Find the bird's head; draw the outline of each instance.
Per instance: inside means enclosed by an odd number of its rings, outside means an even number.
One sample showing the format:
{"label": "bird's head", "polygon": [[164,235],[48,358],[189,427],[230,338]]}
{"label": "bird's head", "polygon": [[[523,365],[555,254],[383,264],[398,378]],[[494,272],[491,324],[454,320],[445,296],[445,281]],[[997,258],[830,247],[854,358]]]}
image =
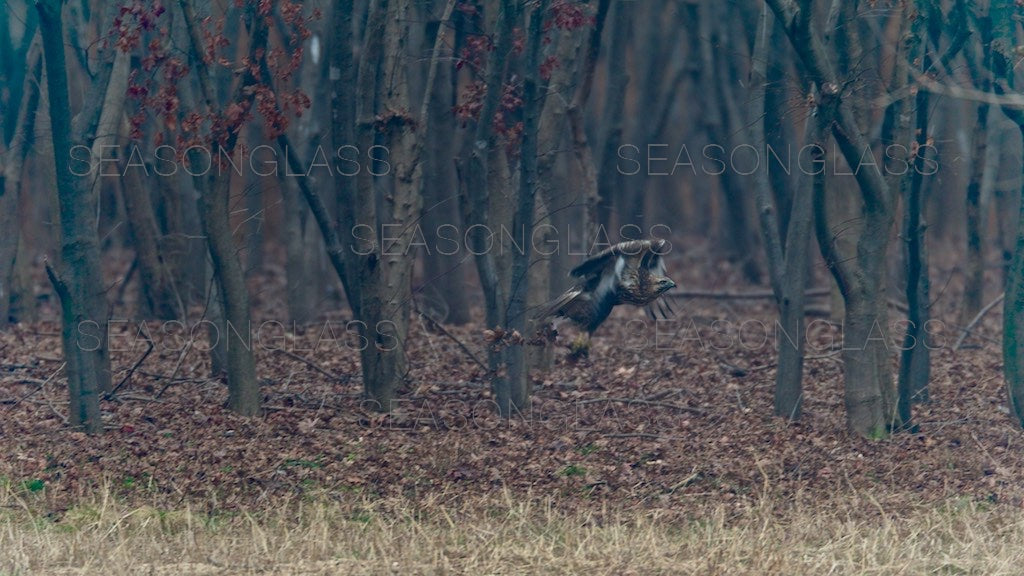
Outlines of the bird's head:
{"label": "bird's head", "polygon": [[660,277],[656,282],[655,286],[658,294],[661,294],[675,287],[676,287],[676,283],[667,277]]}

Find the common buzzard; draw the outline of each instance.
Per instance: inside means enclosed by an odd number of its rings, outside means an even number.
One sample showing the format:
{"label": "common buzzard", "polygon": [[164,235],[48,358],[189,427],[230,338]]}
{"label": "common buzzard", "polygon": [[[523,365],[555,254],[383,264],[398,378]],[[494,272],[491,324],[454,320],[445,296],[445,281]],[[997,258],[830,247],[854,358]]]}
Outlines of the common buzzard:
{"label": "common buzzard", "polygon": [[572,356],[586,356],[589,350],[590,336],[607,318],[616,305],[627,304],[638,306],[648,306],[676,284],[665,275],[665,265],[662,257],[666,249],[667,241],[663,239],[623,241],[588,259],[571,271],[570,276],[579,279],[578,283],[547,305],[537,317],[538,322],[550,317],[566,317],[586,331],[586,337],[581,336],[572,346]]}

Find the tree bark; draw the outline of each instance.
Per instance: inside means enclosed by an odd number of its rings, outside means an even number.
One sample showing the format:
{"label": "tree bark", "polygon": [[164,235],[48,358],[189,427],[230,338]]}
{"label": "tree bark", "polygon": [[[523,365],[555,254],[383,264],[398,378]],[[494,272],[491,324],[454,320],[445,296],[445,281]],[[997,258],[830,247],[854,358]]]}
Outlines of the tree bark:
{"label": "tree bark", "polygon": [[[496,182],[489,176],[493,172],[491,151],[503,145],[494,130],[493,121],[504,86],[506,62],[512,47],[514,27],[518,18],[518,2],[501,3],[494,28],[495,48],[489,56],[485,74],[486,91],[481,102],[481,110],[470,145],[469,157],[465,162],[464,179],[461,183],[463,198],[463,209],[470,251],[474,254],[481,285],[484,293],[486,325],[489,330],[503,330],[508,326],[507,288],[503,280],[494,254],[489,245],[489,226],[501,222],[491,210],[490,198],[497,195]],[[489,349],[488,357],[492,387],[495,392],[507,388],[507,374],[503,372],[504,355],[496,346]]]}
{"label": "tree bark", "polygon": [[99,394],[109,383],[109,364],[105,362],[105,329],[107,321],[107,307],[100,263],[99,241],[95,224],[96,198],[84,180],[74,178],[67,159],[71,158],[72,138],[69,100],[63,39],[62,4],[59,0],[48,0],[37,3],[45,64],[62,238],[61,250],[63,271],[59,274],[51,268],[47,271],[62,303],[62,340],[70,400],[69,421],[74,425],[82,425],[89,434],[101,433],[103,429],[99,408]]}
{"label": "tree bark", "polygon": [[[122,191],[124,205],[131,232],[132,243],[138,263],[140,282],[144,299],[144,316],[152,316],[162,320],[169,320],[183,317],[183,311],[179,311],[170,275],[161,256],[159,242],[160,235],[152,205],[152,201],[139,167],[133,166],[123,170]],[[102,157],[104,146],[113,146],[124,124],[124,104],[131,56],[118,50],[115,55],[109,83],[97,128],[97,136],[93,143],[92,150],[93,157]],[[93,180],[92,193],[98,197],[104,175],[100,174]]]}
{"label": "tree bark", "polygon": [[[1007,278],[1003,325],[1003,353],[1004,371],[1012,417],[1024,428],[1024,183],[1020,188],[1020,200],[1015,242]],[[1015,51],[1017,22],[1015,18],[1016,6],[1012,0],[993,0],[989,12],[993,29],[992,53],[993,85],[998,94],[1013,94],[1014,64],[1018,58]],[[1024,109],[1004,104],[1001,109],[1017,125],[1024,143]]]}
{"label": "tree bark", "polygon": [[[589,35],[589,29],[582,26],[574,30],[553,30],[554,39],[549,55],[557,64],[550,74],[542,99],[543,106],[537,126],[537,133],[528,143],[524,138],[523,147],[536,145],[536,189],[528,192],[537,195],[536,213],[531,227],[532,233],[525,237],[530,248],[541,248],[544,254],[539,254],[529,268],[530,293],[528,299],[528,309],[535,310],[553,297],[552,288],[553,277],[560,261],[556,250],[547,248],[569,241],[565,230],[559,230],[554,216],[560,207],[587,203],[586,197],[591,194],[586,176],[582,186],[574,186],[564,168],[568,164],[565,143],[568,135],[569,111],[578,92],[577,79],[590,66],[588,53],[584,53],[582,66],[575,65],[580,50]],[[529,367],[545,370],[549,368],[553,359],[553,346],[546,342],[543,346],[530,347],[527,352]],[[531,321],[523,334],[535,334],[539,327]],[[524,64],[527,74],[534,63],[529,61]],[[531,19],[544,17],[535,13]],[[521,156],[521,162],[527,162],[526,156]],[[521,186],[520,193],[527,193]],[[521,170],[521,178],[527,173]],[[524,163],[521,168],[528,170]]]}
{"label": "tree bark", "polygon": [[889,235],[892,224],[895,198],[877,162],[861,163],[862,155],[874,155],[860,130],[850,104],[842,97],[841,86],[812,24],[812,1],[802,0],[798,6],[790,0],[766,0],[774,13],[783,23],[791,44],[800,58],[808,80],[819,88],[815,100],[823,107],[828,107],[833,118],[830,129],[848,165],[860,167],[854,172],[863,204],[863,228],[857,243],[856,259],[850,260],[839,258],[834,251],[831,222],[827,218],[824,194],[815,197],[816,232],[823,255],[839,286],[845,301],[843,344],[844,382],[848,428],[854,433],[869,437],[885,437],[893,427],[901,427],[896,410],[897,397],[888,360],[884,290],[884,271]]}
{"label": "tree bark", "polygon": [[[623,176],[620,171],[617,161],[622,138],[626,91],[630,80],[626,65],[626,57],[633,24],[634,5],[624,0],[612,0],[614,4],[609,15],[612,26],[607,62],[607,83],[601,125],[601,145],[599,155],[597,183],[598,189],[597,215],[599,227],[605,231],[610,230],[612,225],[612,215],[617,195],[622,188]],[[589,246],[597,238],[586,238],[584,244]],[[643,176],[637,173],[634,178]]]}
{"label": "tree bark", "polygon": [[[260,412],[262,400],[252,348],[252,330],[248,296],[244,273],[236,251],[230,225],[230,208],[231,169],[211,170],[209,175],[199,175],[197,179],[207,178],[208,182],[197,184],[202,191],[199,203],[203,230],[208,240],[210,254],[224,314],[226,332],[219,335],[226,345],[228,381],[228,408],[243,416],[255,416]],[[194,6],[190,0],[180,0],[191,42],[191,60],[197,71],[206,108],[212,111],[217,100],[209,68],[204,59],[205,51]],[[250,2],[246,7],[245,16],[249,30],[249,59],[255,63],[266,47],[268,30],[254,3]],[[250,88],[259,82],[248,67],[242,80],[237,86],[231,104],[250,102],[255,94]],[[237,144],[238,127],[234,127],[222,142],[214,138],[211,154],[213,158],[220,158],[221,153],[231,157]]]}
{"label": "tree bark", "polygon": [[[1014,250],[1007,281],[1006,295],[1004,303],[1003,336],[1003,352],[1004,372],[1012,415],[1020,426],[1024,427],[1024,224],[1024,188],[1023,184],[1020,193],[1022,199],[1018,216],[1018,225]],[[1020,126],[1022,140],[1024,140],[1024,122]],[[1024,169],[1021,176],[1024,178]]]}
{"label": "tree bark", "polygon": [[18,105],[10,107],[9,111],[18,113],[2,116],[4,139],[0,145],[0,154],[3,158],[0,174],[0,230],[10,231],[0,237],[0,329],[6,328],[15,310],[11,305],[20,297],[15,280],[16,270],[15,266],[20,247],[21,225],[19,203],[24,163],[29,151],[40,99],[40,84],[43,66],[41,41],[36,34],[26,55],[26,72]]}
{"label": "tree bark", "polygon": [[[727,154],[740,148],[742,135],[746,130],[733,95],[730,65],[723,56],[724,46],[732,45],[729,31],[724,28],[731,22],[721,23],[721,15],[713,10],[713,2],[706,0],[699,7],[700,52],[702,64],[702,77],[711,88],[705,89],[706,129],[713,145],[720,146]],[[731,261],[738,262],[747,280],[755,284],[760,282],[762,273],[755,256],[752,224],[745,190],[738,173],[728,166],[718,175],[724,203],[723,213],[725,220],[719,234],[720,244],[725,250],[724,256]]]}
{"label": "tree bark", "polygon": [[[329,79],[331,83],[331,134],[335,150],[356,148],[356,153],[364,155],[368,152],[358,148],[356,138],[356,101],[358,65],[354,56],[354,0],[339,0],[332,8],[332,32],[329,47]],[[343,239],[353,238],[355,219],[357,178],[345,175],[335,174],[335,197],[337,209],[335,226],[330,226],[326,209],[318,199],[306,196],[326,243],[329,258],[343,286],[348,303],[354,318],[360,318],[360,304],[359,283],[355,273],[359,263],[358,253],[353,249],[343,250]],[[365,156],[357,156],[357,160],[361,162]],[[367,167],[359,166],[361,174]],[[350,173],[351,169],[346,168],[344,174]]]}
{"label": "tree bark", "polygon": [[[779,323],[776,330],[777,362],[774,402],[775,415],[794,421],[799,420],[802,410],[802,372],[806,337],[804,328],[805,289],[809,273],[809,244],[813,222],[813,198],[824,193],[825,179],[824,159],[831,119],[827,109],[820,109],[808,117],[804,145],[814,147],[814,168],[811,173],[802,172],[795,195],[779,187],[788,188],[788,183],[772,181],[767,165],[755,173],[756,197],[764,245],[769,267],[769,275],[779,313]],[[775,17],[766,5],[763,10],[755,45],[751,78],[752,94],[747,122],[749,142],[766,142],[766,133],[774,128],[779,129],[779,119],[774,113],[775,103],[768,96],[767,68]],[[778,197],[793,198],[788,206],[779,208]]]}
{"label": "tree bark", "polygon": [[[423,290],[428,300],[438,300],[443,311],[433,310],[433,320],[458,325],[465,324],[470,321],[467,289],[465,282],[464,254],[446,254],[449,250],[442,245],[441,229],[459,222],[457,182],[450,144],[456,141],[454,116],[452,112],[455,102],[455,89],[452,66],[441,65],[436,67],[436,76],[431,94],[425,94],[431,130],[424,148],[423,209],[423,241],[426,245],[423,255]],[[431,54],[440,28],[449,24],[450,18],[429,21],[423,40],[423,54]],[[443,58],[452,56],[445,45],[443,53],[436,55]],[[442,2],[432,2],[432,8],[436,8]],[[428,58],[428,67],[434,58]]]}
{"label": "tree bark", "polygon": [[[422,205],[422,166],[420,159],[429,121],[429,94],[436,79],[437,56],[440,50],[440,36],[435,45],[422,108],[418,120],[410,114],[409,82],[404,58],[408,39],[410,0],[377,0],[371,5],[357,84],[357,141],[360,149],[367,150],[373,145],[375,133],[381,131],[388,144],[393,190],[384,197],[382,215],[377,213],[373,175],[363,170],[357,176],[355,225],[361,228],[354,243],[359,259],[355,273],[358,277],[361,329],[368,344],[361,351],[365,395],[379,410],[389,410],[396,390],[405,379],[407,370],[405,349],[411,301],[412,243],[415,233],[414,223],[419,218]],[[380,224],[392,224],[400,231],[395,238],[378,234]],[[450,14],[453,4],[445,10]]]}
{"label": "tree bark", "polygon": [[[600,202],[598,178],[593,149],[588,140],[585,123],[585,112],[592,90],[596,67],[600,50],[602,36],[609,12],[612,0],[599,0],[593,28],[590,33],[580,74],[581,78],[577,90],[567,111],[570,120],[573,151],[580,178],[576,197],[582,199],[584,207],[583,214],[584,223],[582,237],[587,242],[591,242],[598,237],[598,226],[602,224],[598,209]],[[562,258],[565,252],[560,250],[555,257]],[[556,291],[564,290],[566,286],[555,286]],[[564,241],[572,242],[572,238],[567,234]]]}
{"label": "tree bark", "polygon": [[[987,221],[988,203],[983,201],[983,191],[990,152],[988,148],[990,103],[978,102],[971,141],[971,164],[965,206],[966,233],[965,287],[959,324],[965,325],[980,312],[984,303],[984,281],[985,261],[984,240]],[[973,50],[965,48],[964,52],[975,88],[987,93],[991,90],[990,72],[991,66],[991,27],[983,26],[980,31],[980,39],[982,58],[980,65]]]}
{"label": "tree bark", "polygon": [[[538,0],[530,14],[526,42],[526,56],[524,66],[524,92],[523,131],[521,136],[519,194],[513,225],[514,234],[522,233],[523,241],[522,251],[515,251],[512,264],[510,301],[508,307],[509,329],[526,335],[527,321],[527,303],[531,278],[530,270],[533,242],[535,199],[538,186],[538,142],[540,117],[544,108],[546,90],[541,85],[540,73],[541,57],[541,41],[543,34],[543,22],[550,0]],[[524,346],[512,345],[506,349],[508,369],[508,377],[505,381],[506,386],[495,388],[495,398],[502,414],[507,417],[527,409],[529,398],[529,367],[526,362]]]}

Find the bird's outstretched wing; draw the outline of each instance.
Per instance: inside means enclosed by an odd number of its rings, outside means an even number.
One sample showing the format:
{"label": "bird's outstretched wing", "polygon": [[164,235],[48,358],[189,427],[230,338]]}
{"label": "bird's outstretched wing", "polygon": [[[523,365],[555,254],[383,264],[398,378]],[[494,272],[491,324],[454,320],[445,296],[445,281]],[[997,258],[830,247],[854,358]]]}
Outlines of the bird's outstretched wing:
{"label": "bird's outstretched wing", "polygon": [[571,276],[584,278],[602,272],[613,262],[619,259],[623,260],[625,268],[635,270],[642,267],[651,269],[663,275],[664,269],[662,257],[667,241],[663,239],[655,239],[653,240],[634,240],[618,243],[589,258],[575,268],[570,272]]}

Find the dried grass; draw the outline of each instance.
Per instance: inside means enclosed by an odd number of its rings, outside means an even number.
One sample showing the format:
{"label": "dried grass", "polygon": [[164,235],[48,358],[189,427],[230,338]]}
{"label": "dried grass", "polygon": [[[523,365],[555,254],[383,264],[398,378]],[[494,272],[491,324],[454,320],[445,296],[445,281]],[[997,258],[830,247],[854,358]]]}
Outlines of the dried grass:
{"label": "dried grass", "polygon": [[769,490],[747,503],[625,507],[564,510],[548,498],[516,499],[509,494],[478,496],[446,494],[417,501],[406,499],[373,499],[354,493],[271,503],[262,510],[221,513],[199,512],[211,504],[200,502],[170,510],[122,504],[108,488],[80,502],[57,519],[42,512],[45,496],[9,486],[0,490],[0,575],[96,575],[389,574],[904,574],[1019,574],[1024,556],[1024,511],[1008,506],[956,499],[921,506],[903,505],[893,513],[869,495],[849,493],[813,505],[814,499],[783,499]]}

